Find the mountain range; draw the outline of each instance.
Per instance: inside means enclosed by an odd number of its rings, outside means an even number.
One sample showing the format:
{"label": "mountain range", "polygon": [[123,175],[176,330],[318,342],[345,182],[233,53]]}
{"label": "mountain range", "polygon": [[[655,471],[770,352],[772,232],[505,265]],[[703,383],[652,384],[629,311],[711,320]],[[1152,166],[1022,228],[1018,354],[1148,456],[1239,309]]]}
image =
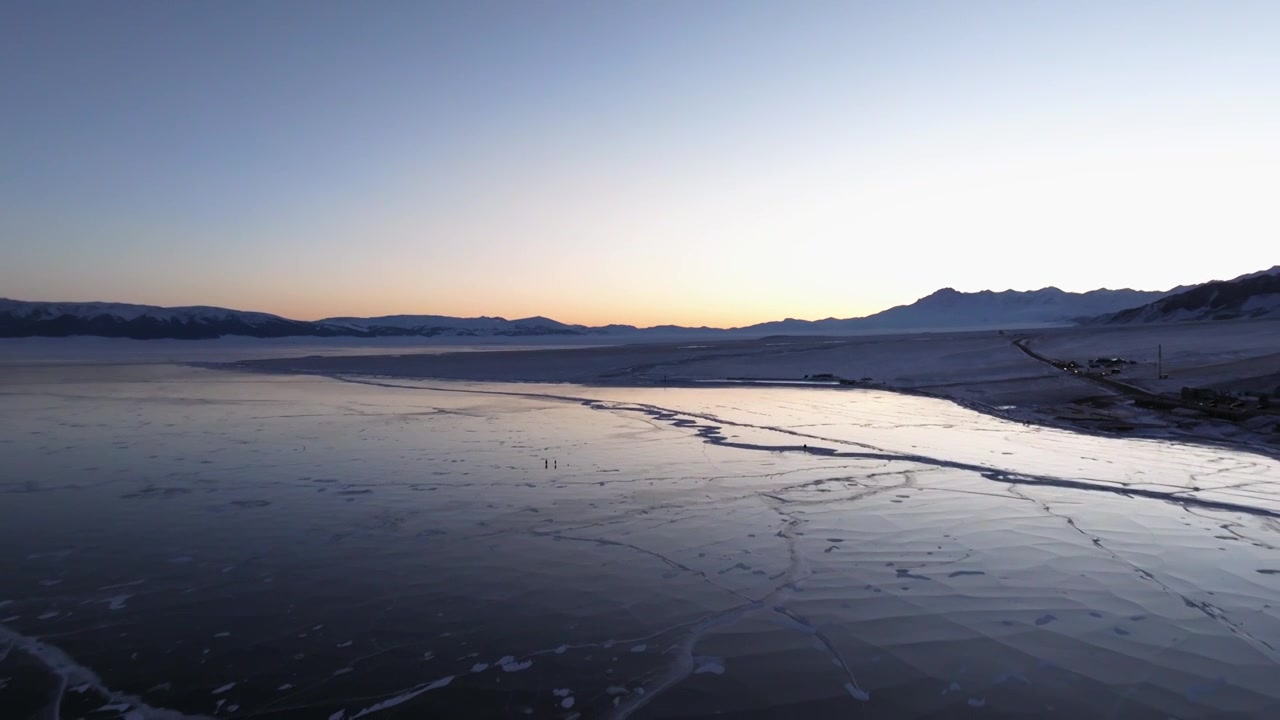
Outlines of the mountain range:
{"label": "mountain range", "polygon": [[428,315],[397,315],[367,318],[337,317],[314,321],[293,320],[270,314],[201,306],[168,308],[131,304],[34,302],[0,299],[0,337],[61,336],[88,335],[142,339],[168,338],[203,339],[229,335],[268,338],[299,336],[329,337],[522,338],[547,336],[580,337],[633,341],[702,337],[758,337],[787,334],[828,335],[991,328],[1012,328],[1085,323],[1110,324],[1280,316],[1280,271],[1280,266],[1232,280],[1156,292],[1121,289],[1071,293],[1052,287],[1031,291],[986,291],[967,293],[946,287],[912,303],[860,318],[830,318],[813,321],[789,319],[730,329],[663,326],[640,328],[629,325],[588,326],[568,324],[540,316],[513,320],[497,317],[462,318]]}

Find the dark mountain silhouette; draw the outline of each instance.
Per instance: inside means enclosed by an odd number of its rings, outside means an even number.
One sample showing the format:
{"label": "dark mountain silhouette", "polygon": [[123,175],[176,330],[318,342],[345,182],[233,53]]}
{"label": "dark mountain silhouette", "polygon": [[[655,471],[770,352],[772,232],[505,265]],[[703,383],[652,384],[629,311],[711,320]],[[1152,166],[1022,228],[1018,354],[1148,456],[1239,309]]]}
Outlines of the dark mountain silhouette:
{"label": "dark mountain silhouette", "polygon": [[1101,324],[1116,324],[1246,319],[1280,317],[1280,265],[1268,270],[1239,277],[1233,280],[1210,282],[1140,306],[1094,318],[1089,322]]}
{"label": "dark mountain silhouette", "polygon": [[300,336],[369,338],[376,337],[471,338],[580,337],[632,341],[704,337],[742,338],[792,334],[825,335],[989,328],[1011,328],[1091,322],[1140,322],[1159,317],[1251,317],[1273,312],[1275,304],[1268,304],[1280,275],[1269,271],[1224,283],[1160,292],[1100,289],[1084,293],[1067,292],[1054,287],[1031,291],[961,292],[951,288],[941,289],[911,304],[895,307],[866,317],[809,321],[790,319],[737,328],[693,328],[669,325],[644,328],[616,324],[596,327],[568,324],[540,316],[511,320],[499,317],[461,318],[431,315],[397,315],[368,318],[338,317],[302,322],[270,314],[204,306],[168,308],[130,304],[30,302],[0,299],[0,337],[88,335],[142,339],[164,338],[203,339],[230,335],[263,338]]}

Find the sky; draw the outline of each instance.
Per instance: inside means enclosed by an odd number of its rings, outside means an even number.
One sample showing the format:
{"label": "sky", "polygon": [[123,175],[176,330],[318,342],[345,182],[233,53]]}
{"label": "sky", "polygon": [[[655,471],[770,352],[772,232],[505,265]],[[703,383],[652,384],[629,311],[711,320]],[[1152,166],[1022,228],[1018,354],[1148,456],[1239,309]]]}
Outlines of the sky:
{"label": "sky", "polygon": [[734,2],[669,0],[600,2],[378,0],[374,2],[7,1],[0,13],[0,298],[231,306],[303,319],[390,314],[548,316],[565,322],[733,326],[784,318],[855,317],[914,300],[944,286],[961,290],[1126,287],[1159,290],[1280,265],[1280,3],[1199,1]]}

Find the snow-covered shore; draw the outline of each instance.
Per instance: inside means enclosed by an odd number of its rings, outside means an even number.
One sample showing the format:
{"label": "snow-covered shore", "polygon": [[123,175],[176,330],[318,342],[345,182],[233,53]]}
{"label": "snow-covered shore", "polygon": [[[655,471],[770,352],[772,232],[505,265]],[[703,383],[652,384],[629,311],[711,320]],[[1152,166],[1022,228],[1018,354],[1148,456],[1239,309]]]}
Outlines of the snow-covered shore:
{"label": "snow-covered shore", "polygon": [[[1184,411],[1166,412],[1138,408],[1119,390],[1037,360],[1014,345],[1016,340],[1043,357],[1086,365],[1095,357],[1118,357],[1130,361],[1114,379],[1149,392],[1176,394],[1184,386],[1273,393],[1280,384],[1280,320],[1055,328],[843,337],[779,337],[733,341],[695,341],[579,347],[546,343],[462,344],[427,343],[399,338],[355,339],[225,339],[212,341],[141,341],[101,338],[34,338],[0,341],[0,364],[15,373],[18,366],[51,364],[237,363],[239,367],[270,371],[490,382],[545,382],[619,386],[706,385],[732,379],[757,378],[792,381],[826,373],[877,388],[948,398],[982,411],[1015,419],[1083,430],[1245,445],[1280,455],[1280,433],[1275,432],[1276,415],[1238,423],[1215,420]],[[1166,379],[1157,378],[1157,348],[1162,348]]]}
{"label": "snow-covered shore", "polygon": [[[547,382],[595,385],[701,385],[738,378],[798,379],[826,373],[868,386],[948,398],[987,412],[1028,421],[1095,431],[1238,445],[1273,454],[1280,452],[1279,415],[1238,424],[1180,412],[1169,413],[1138,408],[1118,390],[1036,360],[1013,343],[1020,339],[1042,356],[1085,363],[1096,357],[1120,357],[1134,361],[1115,378],[1151,392],[1175,392],[1183,386],[1214,386],[1239,390],[1273,392],[1280,369],[1280,320],[1170,324],[1135,327],[1074,327],[1003,333],[996,331],[840,338],[767,338],[752,341],[654,344],[585,348],[407,355],[320,356],[242,361],[238,366],[269,371],[500,382]],[[1163,346],[1165,379],[1156,378],[1157,346]]]}

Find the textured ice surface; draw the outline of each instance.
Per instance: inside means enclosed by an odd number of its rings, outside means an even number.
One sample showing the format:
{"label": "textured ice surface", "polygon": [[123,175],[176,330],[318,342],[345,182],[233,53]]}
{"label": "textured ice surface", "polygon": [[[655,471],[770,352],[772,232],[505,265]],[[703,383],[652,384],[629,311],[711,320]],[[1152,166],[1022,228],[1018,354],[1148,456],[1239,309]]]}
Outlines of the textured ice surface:
{"label": "textured ice surface", "polygon": [[0,593],[7,618],[0,630],[0,706],[27,718],[60,703],[63,717],[153,716],[161,707],[185,714],[302,717],[426,716],[649,717],[750,713],[826,717],[873,711],[887,718],[982,713],[1034,716],[1052,705],[1061,717],[1267,717],[1280,713],[1275,677],[1280,642],[1277,463],[1265,457],[1165,442],[1105,439],[1003,422],[939,401],[883,393],[751,388],[684,390],[455,384],[431,391],[424,382],[267,376],[166,367],[34,369],[0,379]]}

